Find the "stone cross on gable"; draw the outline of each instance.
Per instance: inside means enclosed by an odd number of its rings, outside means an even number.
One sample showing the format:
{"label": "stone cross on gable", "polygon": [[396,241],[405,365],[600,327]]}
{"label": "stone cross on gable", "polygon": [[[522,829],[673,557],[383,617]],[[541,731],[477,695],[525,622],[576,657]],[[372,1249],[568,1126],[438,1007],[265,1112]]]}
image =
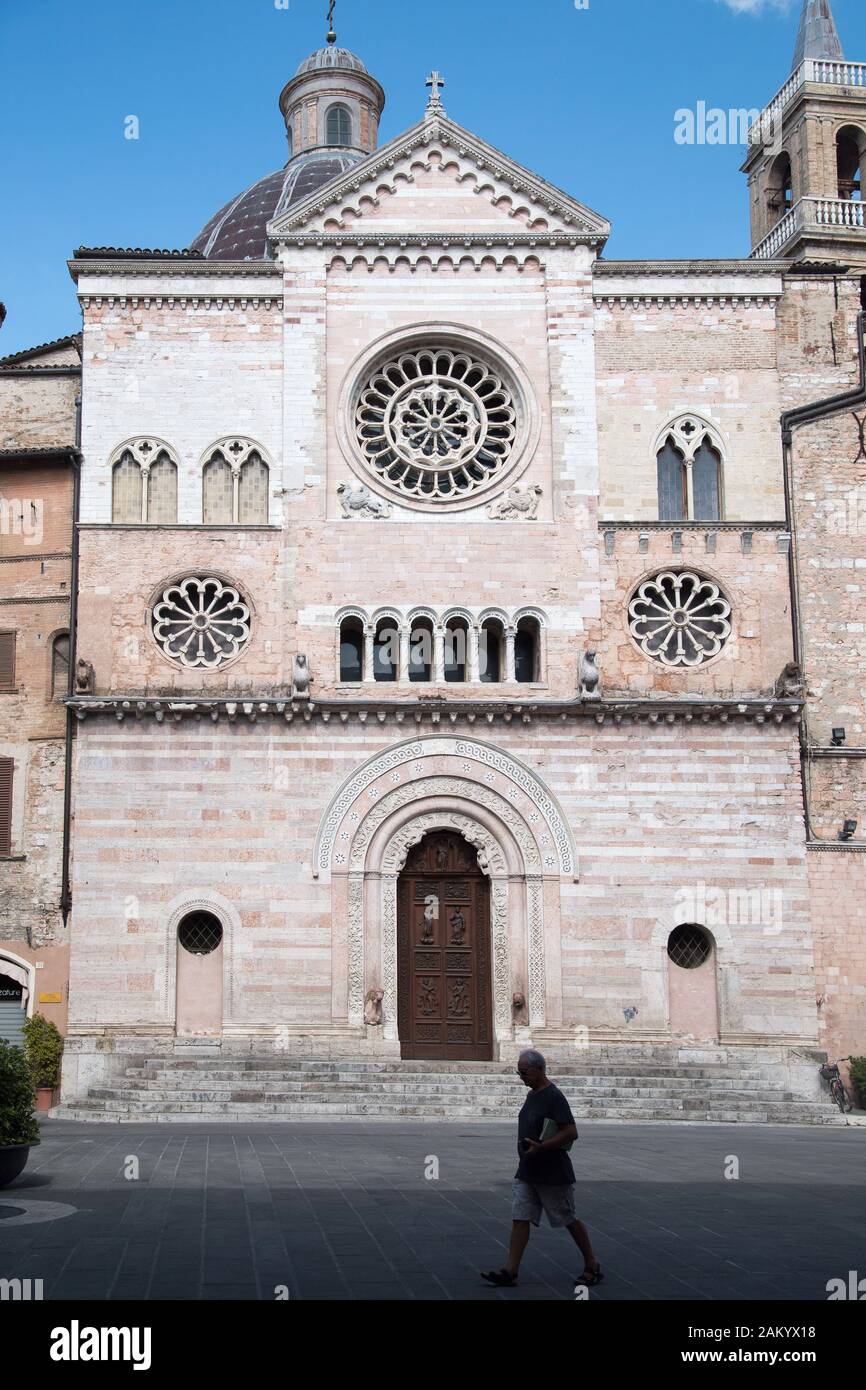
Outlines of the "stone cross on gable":
{"label": "stone cross on gable", "polygon": [[444,109],[440,95],[440,89],[446,85],[444,79],[435,69],[428,78],[425,85],[431,89],[431,94],[428,101],[427,110],[428,113],[439,113],[444,114]]}

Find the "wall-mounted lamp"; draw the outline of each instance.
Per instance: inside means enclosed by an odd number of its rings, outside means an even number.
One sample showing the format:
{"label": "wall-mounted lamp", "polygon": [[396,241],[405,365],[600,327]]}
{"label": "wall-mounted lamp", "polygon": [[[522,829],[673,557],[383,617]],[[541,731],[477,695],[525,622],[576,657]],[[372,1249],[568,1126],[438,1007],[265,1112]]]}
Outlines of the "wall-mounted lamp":
{"label": "wall-mounted lamp", "polygon": [[843,727],[832,729],[832,737],[831,742],[833,747],[840,747],[845,744],[846,738],[846,729]]}
{"label": "wall-mounted lamp", "polygon": [[846,819],[843,824],[843,828],[839,836],[840,841],[850,841],[854,836],[858,828],[858,824],[857,820],[850,819]]}

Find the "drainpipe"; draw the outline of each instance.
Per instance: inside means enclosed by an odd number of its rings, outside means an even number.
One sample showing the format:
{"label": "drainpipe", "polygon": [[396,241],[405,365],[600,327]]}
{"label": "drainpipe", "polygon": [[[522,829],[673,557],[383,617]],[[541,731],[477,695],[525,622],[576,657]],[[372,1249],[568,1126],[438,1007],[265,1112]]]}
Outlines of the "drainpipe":
{"label": "drainpipe", "polygon": [[[75,678],[77,646],[79,527],[81,473],[82,406],[83,378],[82,387],[76,399],[75,449],[68,454],[73,470],[73,489],[70,588],[69,666],[67,695],[70,699],[75,693]],[[74,711],[67,704],[66,715],[62,865],[62,883],[60,905],[63,923],[66,929],[72,904],[70,867],[73,745],[75,720]]]}
{"label": "drainpipe", "polygon": [[[859,386],[853,390],[785,412],[781,415],[786,522],[786,526],[791,538],[789,550],[789,577],[794,661],[804,670],[804,645],[800,599],[795,502],[793,483],[793,434],[795,429],[841,412],[846,409],[866,404],[866,313],[860,311],[857,320]],[[800,763],[806,836],[808,842],[813,840],[810,813],[810,796],[808,774],[808,733],[804,719],[801,719],[799,736],[800,742]]]}

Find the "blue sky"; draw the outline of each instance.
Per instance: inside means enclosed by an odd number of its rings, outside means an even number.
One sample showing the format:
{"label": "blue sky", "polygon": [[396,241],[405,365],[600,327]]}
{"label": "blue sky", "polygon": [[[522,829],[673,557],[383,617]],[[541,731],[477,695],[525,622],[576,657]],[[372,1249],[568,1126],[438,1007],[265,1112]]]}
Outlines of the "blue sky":
{"label": "blue sky", "polygon": [[[78,244],[153,247],[186,246],[219,205],[286,160],[285,136],[276,98],[300,61],[325,40],[327,0],[236,0],[86,0],[0,0],[0,190],[0,296],[10,312],[0,336],[2,354],[77,330],[80,316],[65,261]],[[790,70],[801,0],[589,0],[588,9],[576,9],[575,0],[414,0],[337,0],[338,41],[358,53],[387,90],[383,142],[414,124],[424,111],[426,74],[435,66],[446,75],[445,105],[452,118],[609,218],[614,225],[607,256],[644,258],[735,256],[748,253],[747,202],[738,146],[678,145],[673,138],[677,108],[764,106]],[[831,0],[847,57],[866,60],[865,0]],[[133,114],[140,120],[140,140],[124,139],[124,119]]]}

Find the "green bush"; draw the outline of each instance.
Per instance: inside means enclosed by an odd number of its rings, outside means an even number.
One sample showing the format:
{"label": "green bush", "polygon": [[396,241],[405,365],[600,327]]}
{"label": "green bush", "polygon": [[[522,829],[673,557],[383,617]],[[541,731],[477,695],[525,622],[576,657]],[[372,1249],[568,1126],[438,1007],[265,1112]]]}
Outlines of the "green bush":
{"label": "green bush", "polygon": [[22,1049],[4,1041],[0,1041],[0,1147],[21,1144],[34,1144],[39,1142],[39,1130],[35,1115],[35,1100],[31,1072],[26,1056]]}
{"label": "green bush", "polygon": [[40,1014],[35,1014],[24,1023],[23,1028],[25,1041],[24,1045],[34,1087],[47,1087],[55,1090],[59,1082],[60,1065],[63,1049],[63,1038],[56,1026]]}
{"label": "green bush", "polygon": [[862,1107],[866,1107],[866,1057],[851,1057],[850,1072],[851,1080],[859,1094],[859,1102]]}

